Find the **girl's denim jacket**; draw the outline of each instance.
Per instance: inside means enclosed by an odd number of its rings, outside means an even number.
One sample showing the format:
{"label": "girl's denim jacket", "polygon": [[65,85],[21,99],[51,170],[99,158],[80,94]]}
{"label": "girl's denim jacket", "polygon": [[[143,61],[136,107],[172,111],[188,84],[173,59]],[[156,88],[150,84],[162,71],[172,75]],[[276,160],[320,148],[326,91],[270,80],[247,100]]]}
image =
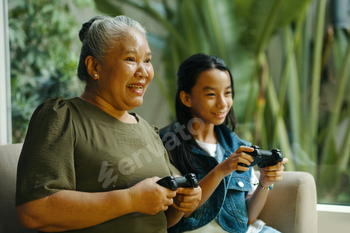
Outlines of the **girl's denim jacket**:
{"label": "girl's denim jacket", "polygon": [[[251,167],[250,170],[239,174],[235,171],[224,178],[210,197],[204,204],[187,218],[183,218],[174,226],[167,230],[172,233],[195,230],[209,223],[215,219],[223,229],[229,232],[246,232],[248,225],[248,219],[246,206],[245,202],[249,191],[252,190],[251,177]],[[217,135],[218,145],[216,155],[219,159],[220,162],[228,157],[241,146],[249,146],[251,144],[239,138],[230,128],[223,124],[219,126],[215,126],[215,131]],[[204,169],[195,164],[199,171],[196,175],[198,180],[202,179],[209,173],[211,169]],[[174,128],[174,122],[167,127],[160,130],[160,136],[162,139],[164,135],[172,131]],[[193,146],[191,150],[200,156],[210,156],[201,149]],[[211,159],[216,160],[215,158],[211,157]],[[164,145],[167,142],[163,141]]]}

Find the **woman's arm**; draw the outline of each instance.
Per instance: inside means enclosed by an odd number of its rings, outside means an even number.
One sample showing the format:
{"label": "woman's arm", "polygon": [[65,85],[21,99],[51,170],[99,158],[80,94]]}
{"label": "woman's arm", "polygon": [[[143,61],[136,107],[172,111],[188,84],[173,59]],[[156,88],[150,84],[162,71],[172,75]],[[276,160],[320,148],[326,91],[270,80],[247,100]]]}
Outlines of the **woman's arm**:
{"label": "woman's arm", "polygon": [[249,155],[243,152],[251,152],[255,150],[251,147],[241,146],[229,157],[225,160],[219,164],[213,169],[200,181],[199,180],[199,185],[202,189],[202,198],[198,205],[196,209],[191,212],[187,212],[184,217],[189,217],[192,213],[206,202],[221,182],[223,178],[227,176],[236,170],[248,171],[249,167],[238,166],[238,163],[243,163],[249,165],[253,162],[253,158]]}
{"label": "woman's arm", "polygon": [[17,214],[22,225],[28,228],[36,229],[47,232],[65,231],[69,230],[87,228],[126,214],[136,212],[154,215],[160,211],[165,211],[173,202],[172,198],[176,196],[176,192],[158,185],[156,182],[160,178],[154,177],[145,180],[128,189],[109,191],[110,192],[91,193],[67,190],[63,190],[47,197],[36,200],[17,206]]}
{"label": "woman's arm", "polygon": [[248,214],[248,224],[252,224],[256,219],[262,210],[266,202],[270,190],[266,190],[261,187],[266,187],[266,188],[270,187],[274,183],[283,180],[283,172],[284,168],[283,164],[286,164],[288,161],[288,159],[284,157],[283,161],[274,166],[264,167],[266,168],[260,168],[260,178],[259,185],[250,197],[246,201],[247,210]]}

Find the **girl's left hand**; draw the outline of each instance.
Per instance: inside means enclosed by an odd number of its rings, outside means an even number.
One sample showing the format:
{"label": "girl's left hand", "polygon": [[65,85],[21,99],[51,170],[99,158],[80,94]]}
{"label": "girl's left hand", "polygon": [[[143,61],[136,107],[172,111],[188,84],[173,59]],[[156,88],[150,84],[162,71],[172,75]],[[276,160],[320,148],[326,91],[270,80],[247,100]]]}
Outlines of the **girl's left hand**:
{"label": "girl's left hand", "polygon": [[198,188],[188,188],[180,187],[178,188],[176,197],[173,198],[174,202],[172,206],[179,211],[187,213],[188,212],[193,212],[197,207],[201,199],[202,195],[202,191],[200,186],[196,187]]}
{"label": "girl's left hand", "polygon": [[282,162],[278,162],[278,164],[273,166],[269,166],[264,168],[260,168],[260,184],[265,187],[270,187],[272,184],[283,180],[283,176],[284,166],[282,166],[288,162],[288,158],[284,158]]}

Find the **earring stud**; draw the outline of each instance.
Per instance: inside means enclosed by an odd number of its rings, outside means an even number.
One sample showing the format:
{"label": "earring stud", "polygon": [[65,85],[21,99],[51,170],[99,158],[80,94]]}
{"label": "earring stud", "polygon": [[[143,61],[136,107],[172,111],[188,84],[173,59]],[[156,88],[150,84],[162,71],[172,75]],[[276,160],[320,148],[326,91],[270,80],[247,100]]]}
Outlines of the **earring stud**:
{"label": "earring stud", "polygon": [[99,75],[95,74],[93,75],[96,77]]}

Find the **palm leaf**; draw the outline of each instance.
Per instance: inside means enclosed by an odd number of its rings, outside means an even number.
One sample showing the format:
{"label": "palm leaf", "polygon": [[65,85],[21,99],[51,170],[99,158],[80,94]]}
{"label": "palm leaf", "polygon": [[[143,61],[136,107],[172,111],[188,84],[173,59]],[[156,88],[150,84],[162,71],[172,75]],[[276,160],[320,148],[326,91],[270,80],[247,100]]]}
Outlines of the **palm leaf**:
{"label": "palm leaf", "polygon": [[309,5],[310,0],[297,0],[293,1],[279,0],[266,0],[262,1],[258,0],[235,0],[237,15],[242,16],[243,23],[245,24],[247,29],[242,35],[241,43],[256,53],[265,49],[269,40],[274,32],[278,29],[289,24],[299,16],[300,12]]}

